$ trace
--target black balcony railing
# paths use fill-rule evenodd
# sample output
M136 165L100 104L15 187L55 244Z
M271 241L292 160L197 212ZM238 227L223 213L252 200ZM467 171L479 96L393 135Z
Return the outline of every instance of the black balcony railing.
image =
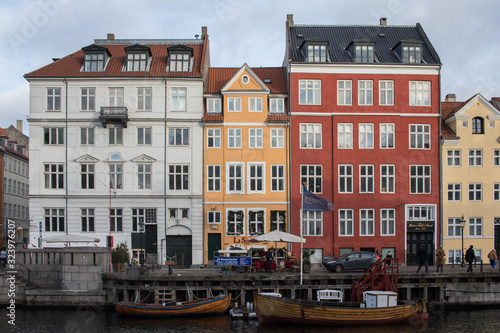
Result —
M129 119L128 116L128 109L124 106L115 106L113 107L109 106L101 107L100 116L99 118L102 123L103 127L107 127L108 124L121 124L125 128L127 127L127 123Z

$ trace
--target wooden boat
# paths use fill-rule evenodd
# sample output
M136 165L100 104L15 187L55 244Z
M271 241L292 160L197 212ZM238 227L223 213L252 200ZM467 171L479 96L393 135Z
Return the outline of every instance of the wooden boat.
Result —
M191 301L179 302L169 302L164 304L149 304L143 303L121 302L116 304L116 311L124 315L152 317L171 317L194 316L214 315L223 314L228 309L231 298L230 294L218 297L199 299Z
M428 319L425 302L421 301L412 302L390 307L374 308L365 308L361 307L361 303L349 302L307 301L266 295L254 294L254 304L259 324L268 323L292 323L322 325L344 326L351 325L372 325L421 321L425 323Z

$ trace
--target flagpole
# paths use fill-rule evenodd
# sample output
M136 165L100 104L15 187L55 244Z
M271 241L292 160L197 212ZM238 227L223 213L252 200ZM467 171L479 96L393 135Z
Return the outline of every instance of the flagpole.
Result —
M301 239L300 258L300 285L304 284L303 283L303 207L304 193L304 189L302 190L301 201L300 221L300 233ZM304 186L303 186L304 188L306 187Z

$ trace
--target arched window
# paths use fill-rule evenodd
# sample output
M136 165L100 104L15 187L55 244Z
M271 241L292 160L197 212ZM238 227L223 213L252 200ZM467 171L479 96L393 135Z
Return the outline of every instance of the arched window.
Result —
M472 119L472 134L484 134L483 118L479 117L476 117Z

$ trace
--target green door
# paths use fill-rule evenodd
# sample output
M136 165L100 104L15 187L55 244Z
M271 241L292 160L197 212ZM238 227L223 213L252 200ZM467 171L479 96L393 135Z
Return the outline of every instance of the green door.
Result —
M208 260L214 260L214 252L220 250L221 250L221 234L219 233L211 233L209 234L208 235Z

